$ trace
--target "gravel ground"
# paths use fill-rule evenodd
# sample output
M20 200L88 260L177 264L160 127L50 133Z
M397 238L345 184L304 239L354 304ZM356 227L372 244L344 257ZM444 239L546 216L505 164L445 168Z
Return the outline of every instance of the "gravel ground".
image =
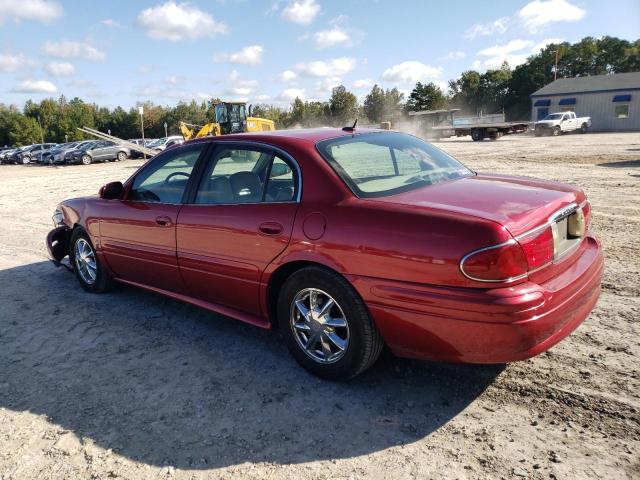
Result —
M606 267L602 296L596 309L575 333L548 352L533 359L504 366L455 365L401 360L387 354L368 372L350 383L328 383L309 376L293 362L276 335L151 293L124 287L105 295L84 294L71 274L48 263L43 242L55 204L66 197L95 193L106 181L127 178L140 161L69 167L0 166L0 372L0 476L2 480L36 478L265 478L316 479L385 478L558 478L640 478L640 327L640 255L640 133L572 135L557 138L505 137L496 142L473 143L469 138L444 140L436 144L477 170L529 175L576 184L585 188L593 205L593 226L605 245Z

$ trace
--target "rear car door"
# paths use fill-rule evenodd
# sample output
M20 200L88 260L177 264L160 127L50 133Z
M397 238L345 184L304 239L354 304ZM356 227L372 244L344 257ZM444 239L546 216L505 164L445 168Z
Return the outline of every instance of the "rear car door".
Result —
M176 254L176 225L179 212L182 206L183 197L191 181L191 176L206 144L195 144L159 155L139 172L128 187L123 200L106 200L101 210L100 229L101 247L108 265L118 278L139 284L174 292L182 292L183 284L178 269Z
M179 214L177 229L177 255L182 277L190 294L200 299L258 315L260 311L259 291L261 274L270 262L284 250L289 242L300 195L300 173L295 161L283 152L249 143L219 142L202 172L197 190L193 192Z

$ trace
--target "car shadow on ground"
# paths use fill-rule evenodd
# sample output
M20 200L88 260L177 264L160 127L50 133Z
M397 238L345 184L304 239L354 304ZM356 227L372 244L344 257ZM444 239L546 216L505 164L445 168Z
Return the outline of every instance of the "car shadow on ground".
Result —
M640 158L635 160L628 160L612 162L599 163L597 166L612 168L627 168L640 167Z
M45 261L0 271L0 408L45 415L49 422L121 455L146 464L201 469L261 461L284 464L363 455L415 441L431 434L459 414L492 383L504 367L443 364L402 360L387 354L369 371L349 383L326 382L309 375L292 361L277 335L149 292L123 287L102 296L83 292L71 274Z

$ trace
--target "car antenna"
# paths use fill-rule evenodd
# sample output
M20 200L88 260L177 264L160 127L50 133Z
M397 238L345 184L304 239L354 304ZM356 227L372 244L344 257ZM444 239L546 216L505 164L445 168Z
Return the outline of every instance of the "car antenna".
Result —
M351 127L343 127L342 130L346 132L353 132L355 129L358 121L357 117Z

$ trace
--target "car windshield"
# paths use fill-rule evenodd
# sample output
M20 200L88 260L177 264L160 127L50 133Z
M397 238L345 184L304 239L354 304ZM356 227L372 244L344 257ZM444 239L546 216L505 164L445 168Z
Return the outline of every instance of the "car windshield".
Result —
M435 147L415 137L401 133L387 132L378 132L366 134L340 137L319 142L317 148L320 153L358 197L376 197L394 194L475 174L459 162Z
M564 114L556 113L555 114L551 114L546 117L545 116L545 120L557 120L562 118Z
M153 147L163 145L168 140L165 138L160 138L146 145L149 147Z

